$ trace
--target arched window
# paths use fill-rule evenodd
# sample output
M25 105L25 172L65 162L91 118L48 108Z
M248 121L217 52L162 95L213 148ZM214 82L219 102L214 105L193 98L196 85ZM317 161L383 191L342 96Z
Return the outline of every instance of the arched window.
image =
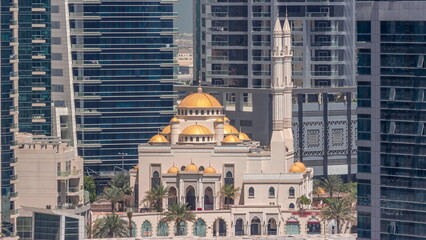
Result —
M206 169L202 166L200 166L199 169L199 171L204 171Z
M296 206L292 203L289 204L289 209L294 209L295 207Z
M253 187L250 187L248 191L249 196L248 194L249 197L254 197L255 191Z
M183 221L181 222L180 223L175 225L175 235L178 236L186 236L187 234L187 226L185 222Z
M142 237L151 237L152 235L152 227L150 222L148 221L144 221L144 224L143 222L141 230L142 232Z
M204 221L200 218L196 220L193 225L193 235L199 237L206 237L206 225Z
M168 207L172 206L173 205L177 204L177 191L175 187L170 187L168 193Z
M290 187L289 190L289 195L290 197L294 197L295 195L295 189L292 187Z
M184 171L186 167L185 166L181 166L181 171Z
M193 113L193 111L191 110L189 112L191 116Z
M289 218L286 223L285 229L286 229L285 235L299 235L300 233L300 228L299 221L297 219L293 218Z
M275 189L272 187L270 187L268 193L269 191L269 197L274 197L275 195Z
M259 218L258 217L254 217L251 221L250 230L250 235L261 235L261 222Z
M308 230L308 234L321 234L321 225L318 219L314 218L313 218L311 219L310 219L307 226Z
M277 224L275 219L274 218L270 218L268 221L267 230L267 235L277 235Z
M199 142L199 137L196 137L196 141Z
M198 115L198 110L195 110L195 114Z
M231 171L228 171L225 176L225 185L234 185L234 180L233 175Z
M205 142L205 137L202 137L202 141Z
M188 141L188 137L185 137L185 141Z
M161 221L158 223L157 230L157 236L168 236L168 224L165 222Z
M204 110L201 110L201 115L204 115Z
M216 113L219 114L219 110L217 110Z
M190 137L190 141L192 142L193 141L193 137Z
M213 235L214 237L221 236L226 236L227 231L226 222L222 219L220 218L216 220L215 221L213 225Z
M207 110L207 115L210 115L210 110Z
M236 221L235 228L235 236L240 236L244 235L244 224L242 219L240 218Z
M152 175L151 184L151 188L155 188L156 186L160 185L160 176L158 171L154 171Z

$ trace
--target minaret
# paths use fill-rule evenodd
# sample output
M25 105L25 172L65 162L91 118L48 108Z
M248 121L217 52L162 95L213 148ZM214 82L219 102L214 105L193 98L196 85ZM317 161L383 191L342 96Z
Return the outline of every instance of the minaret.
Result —
M292 57L293 53L291 49L291 29L286 13L286 17L282 29L278 16L275 23L273 36L274 42L274 47L272 55L273 73L271 89L272 89L273 121L272 123L273 127L271 142L271 160L267 167L271 167L275 171L286 173L294 160L294 153L292 127L292 70Z

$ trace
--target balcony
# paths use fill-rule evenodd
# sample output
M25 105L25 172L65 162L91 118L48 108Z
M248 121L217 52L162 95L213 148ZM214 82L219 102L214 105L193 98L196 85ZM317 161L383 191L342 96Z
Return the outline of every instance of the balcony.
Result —
M319 56L315 57L312 57L311 60L314 61L332 62L336 62L339 61L337 56Z
M12 199L16 199L18 196L18 192L11 192L10 195L11 200Z
M73 79L75 83L99 83L100 85L101 81L97 78L88 77L84 76L86 77L80 76L74 76Z
M45 115L43 114L34 114L32 117L32 122L37 123L42 123L46 122Z
M11 183L12 181L15 182L18 180L18 175L11 175L10 178Z
M96 93L92 92L78 92L76 93L75 94L75 99L101 99L101 96Z
M11 166L13 164L17 164L18 162L18 158L11 158L10 161Z
M325 41L323 42L313 42L312 41L311 46L318 47L338 47L339 45L340 44L336 41Z
M46 59L45 53L39 53L41 52L37 53L34 53L33 51L32 59Z
M338 27L315 27L310 31L315 32L338 32Z
M208 56L207 59L209 61L228 61L229 59L229 57L227 56Z
M330 17L330 13L328 12L306 12L306 17Z
M33 36L32 37L32 43L46 43L46 40L44 36L42 35L35 35Z
M76 115L101 115L101 112L97 111L99 110L93 109L77 108L76 109Z
M32 75L46 75L46 68L42 67L33 67L32 71Z
M10 127L10 131L13 132L18 132L19 131L19 127L17 123L11 123ZM11 158L11 162L12 164L12 160ZM17 163L17 158L16 161ZM14 161L13 163L15 163Z
M77 143L78 147L93 147L98 148L96 147L100 147L103 145L101 145L99 140L78 140Z
M101 63L100 65L99 61L95 60L73 60L72 63L75 66L79 66L96 67L101 67Z
M313 76L328 76L326 77L333 76L338 76L338 72L336 71L312 71L311 74Z
M63 180L68 179L71 173L70 171L61 171L57 172L57 175L58 179Z

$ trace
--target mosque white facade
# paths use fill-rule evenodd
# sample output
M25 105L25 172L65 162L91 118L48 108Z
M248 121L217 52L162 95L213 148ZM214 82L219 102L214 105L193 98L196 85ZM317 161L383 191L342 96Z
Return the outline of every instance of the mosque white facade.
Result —
M178 203L186 203L189 209L195 212L197 220L193 222L182 223L180 227L183 235L201 237L251 235L294 235L312 233L321 233L322 225L319 220L319 211L298 204L297 199L304 195L312 200L313 178L313 170L300 162L294 162L294 149L291 125L292 113L291 94L292 90L291 65L292 58L290 25L286 17L283 27L277 17L274 30L273 69L272 89L273 97L273 131L270 149L261 148L258 143L231 125L229 120L224 114L224 108L213 96L203 92L201 87L194 93L189 95L178 104L176 116L170 120L170 125L165 127L160 133L152 137L148 143L139 146L139 165L134 171L133 178L139 201L145 197L146 192L157 185L161 184L168 188L169 194L175 197L164 200L163 208ZM175 236L177 230L173 223L160 222L161 214L148 212L134 214L133 220L136 224L136 237L146 237ZM232 185L240 190L239 196L227 208L225 199L219 193L224 185ZM139 209L147 208L145 203L139 203Z

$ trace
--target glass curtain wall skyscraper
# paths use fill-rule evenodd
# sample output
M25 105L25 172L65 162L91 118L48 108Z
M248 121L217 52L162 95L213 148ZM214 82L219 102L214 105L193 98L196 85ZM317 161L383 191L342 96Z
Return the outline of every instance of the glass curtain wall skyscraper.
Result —
M295 90L293 95L294 109L293 129L295 140L296 159L303 161L310 161L309 166L314 168L317 175L327 175L329 171L334 174L356 173L356 149L354 137L356 132L355 93L355 69L354 12L355 2L351 0L337 0L331 1L313 0L196 0L193 7L195 15L194 28L194 86L200 80L206 91L211 87L210 93L223 100L226 112L235 122L236 127L240 127L267 146L269 140L272 127L266 125L263 117L272 115L264 109L256 109L255 99L269 99L269 92L261 90L271 88L271 63L272 25L278 17L281 21L288 16L292 30L292 47L294 54L292 67Z
M426 231L426 203L426 181L425 177L426 167L426 133L425 129L426 113L426 67L425 63L426 49L426 1L363 1L359 0L356 7L358 66L358 174L358 239L403 240L416 240L425 239Z
M114 171L116 167L127 169L135 166L137 162L137 145L148 141L150 136L160 130L161 126L166 125L172 116L174 100L173 84L177 65L173 59L177 49L173 42L173 35L177 32L173 25L173 20L176 16L173 10L173 0L133 1L101 0L88 1L78 0L71 0L68 5L72 64L72 72L74 84L78 148L79 155L85 159L85 166L91 170L98 172Z

